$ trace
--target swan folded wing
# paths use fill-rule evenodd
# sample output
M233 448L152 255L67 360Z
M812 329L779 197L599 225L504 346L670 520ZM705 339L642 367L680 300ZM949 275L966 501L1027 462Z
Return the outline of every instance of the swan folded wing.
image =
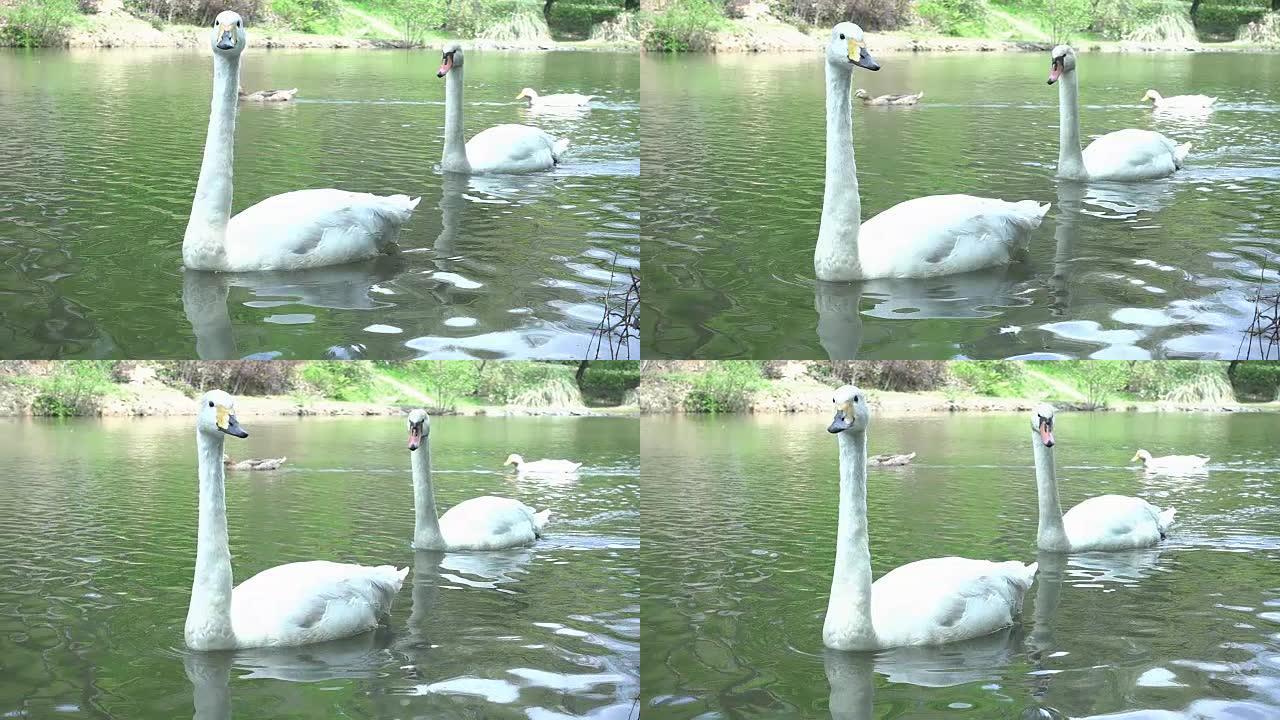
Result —
M1124 129L1101 136L1087 146L1082 155L1090 179L1125 181L1164 177L1174 173L1180 167L1189 147L1178 145L1162 134L1148 130Z
M390 250L402 227L408 220L420 200L403 195L382 196L331 189L313 189L286 193L268 198L244 210L231 219L227 233L228 271L243 271L304 269L365 259Z
M516 124L503 124L483 130L466 143L467 158L473 172L506 172L513 173L538 171L552 168L559 159L560 155L567 146L567 140L558 139L539 129L531 126Z
M1139 498L1116 495L1104 495L1086 499L1069 510L1063 517L1063 525L1072 548L1076 550L1116 550L1151 546L1157 543L1172 524L1172 513L1165 520L1159 508Z
M1026 565L1018 561L996 562L955 557L946 557L918 561L896 568L879 579L872 585L872 618L878 642L882 646L942 644L985 635L1010 625L1021 610L1024 596L1034 579L1037 564Z
M1011 202L995 199L956 194L931 196L905 201L886 210L862 224L860 231L859 258L866 278L888 277L893 278L928 277L960 273L1006 264L1026 252L1030 239L1030 232L1040 225L1049 207L1032 201Z
M387 616L408 572L407 568L399 570L389 565L372 567L323 561L311 561L287 564L268 569L248 579L234 589L232 603L232 622L237 644L243 647L308 644L344 637L373 629L381 619Z
M539 533L533 508L513 499L490 496L482 496L461 502L442 515L439 520L442 533L447 540L450 549L486 550L525 545L533 542Z

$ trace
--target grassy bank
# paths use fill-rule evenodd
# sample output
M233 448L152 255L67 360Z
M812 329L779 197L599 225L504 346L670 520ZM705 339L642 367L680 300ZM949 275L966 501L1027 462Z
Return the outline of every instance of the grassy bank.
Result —
M192 399L208 389L222 389L239 397L241 402L261 414L378 414L396 412L404 406L424 407L436 413L533 414L585 414L618 410L634 404L639 378L639 362L515 362L447 361L393 362L283 361L0 361L0 415L73 416L120 415L185 415L194 412Z
M868 46L881 52L900 50L929 51L969 50L998 51L1040 50L1068 41L1080 48L1103 51L1190 50L1247 50L1280 49L1280 3L1276 0L1230 0L1230 4L1165 0L658 0L645 16L641 38L646 50L665 52L704 51L815 51L824 47L831 27L841 21L853 21L869 31Z
M206 0L0 0L0 46L155 47L207 47L211 21L224 7L242 14L257 46L303 48L353 48L435 46L447 39L470 39L473 47L583 49L625 49L638 47L638 38L631 35L634 13L627 12L627 0L222 0L213 3Z
M843 362L795 361L645 361L640 396L640 411L700 413L729 412L817 412L829 410L831 389L847 382L868 390L873 402L889 409L933 411L1009 411L1027 408L1043 400L1074 409L1191 410L1280 410L1280 363L1253 362L1009 361L865 361Z

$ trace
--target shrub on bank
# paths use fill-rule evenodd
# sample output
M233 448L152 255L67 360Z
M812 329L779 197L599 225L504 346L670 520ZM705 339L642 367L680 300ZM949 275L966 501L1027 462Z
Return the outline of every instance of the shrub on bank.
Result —
M125 7L130 13L143 18L150 18L162 20L167 23L183 23L205 26L210 25L219 13L225 10L236 11L248 24L256 23L263 17L267 9L266 0L125 0Z
M1138 362L1132 363L1126 390L1141 399L1194 403L1224 403L1233 399L1233 391L1227 376L1227 365L1221 362L1209 361L1178 361L1160 363Z
M1280 399L1280 362L1244 361L1230 364L1229 374L1231 383L1240 401L1268 402Z
M314 362L305 364L299 374L300 378L310 390L321 397L344 401L366 401L372 399L375 379L371 364L367 361L345 361L343 362Z
M284 23L295 30L308 33L335 33L338 28L338 20L341 14L342 7L338 0L271 0L271 9L273 14Z
M69 417L95 414L97 398L115 391L112 376L114 361L75 361L53 363L55 369L47 375L36 379L37 392L32 401L32 415L56 417Z
M752 392L765 384L759 361L730 360L712 363L707 371L693 376L690 389L684 400L685 412L698 413L739 412L747 410Z
M46 47L64 45L67 34L76 22L79 12L76 0L22 0L12 7L0 7L0 44L22 47Z
M980 33L986 27L989 10L986 0L921 0L917 7L920 16L945 34L956 35Z
M793 19L808 25L827 27L846 21L857 23L865 30L893 30L908 24L912 18L912 0L782 0L774 5L779 15ZM942 2L973 3L980 0L944 0Z
M950 371L957 380L978 395L998 396L1012 396L1022 394L1026 376L1025 365L1012 361L958 361L950 364Z
M713 45L715 33L725 25L725 20L718 5L710 0L676 0L663 11L653 15L649 29L642 40L645 48L652 51L670 52L705 51Z
M207 361L187 360L158 363L157 377L183 387L195 395L211 389L221 389L233 395L270 395L287 393L295 389L297 382L297 370L301 363L294 361L262 361L250 360L228 361ZM120 371L128 374L123 366Z

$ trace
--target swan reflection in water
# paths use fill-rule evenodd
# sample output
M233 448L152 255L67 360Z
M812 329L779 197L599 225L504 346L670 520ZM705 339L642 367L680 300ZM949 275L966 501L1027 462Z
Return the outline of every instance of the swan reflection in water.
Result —
M815 304L819 341L831 360L855 360L864 342L862 301L864 294L875 301L873 307L865 312L867 316L888 319L990 318L1001 314L1000 309L1030 304L1031 300L1024 295L1031 274L1024 262L956 275L924 279L881 279L849 283L815 282ZM880 324L880 332L893 333L892 325ZM903 324L904 332L909 332L909 325Z

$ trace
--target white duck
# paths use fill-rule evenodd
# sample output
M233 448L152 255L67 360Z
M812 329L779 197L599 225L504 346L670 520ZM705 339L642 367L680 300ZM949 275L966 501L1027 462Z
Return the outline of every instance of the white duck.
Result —
M541 95L533 89L527 87L522 89L516 100L527 99L527 107L558 107L562 108L583 107L588 107L592 99L598 98L600 96L574 93L565 93L545 95Z
M1195 472L1202 471L1210 460L1208 456L1191 455L1154 457L1144 449L1139 449L1129 462L1141 461L1146 470L1152 472L1175 473Z
M814 258L815 273L820 280L847 281L881 278L920 278L954 274L1007 264L1026 252L1032 230L1039 226L1049 207L1029 200L1015 203L966 195L929 196L903 202L862 223L852 135L850 90L853 66L878 71L879 66L863 46L863 30L853 23L839 23L832 31L826 54L826 154L825 187L821 223Z
M1180 169L1191 148L1190 144L1178 145L1162 134L1149 130L1125 129L1109 133L1096 139L1082 152L1080 146L1078 107L1078 84L1075 53L1069 46L1061 45L1053 48L1048 84L1059 83L1060 147L1057 176L1065 179L1080 180L1138 181L1166 177Z
M187 647L197 650L212 650L303 645L347 637L374 629L389 612L409 570L388 565L373 567L321 561L291 563L264 570L234 588L228 537L224 491L223 443L226 435L242 438L248 435L237 423L233 397L217 389L201 396L196 432L199 479L199 524L194 579L184 634Z
M217 16L213 32L214 84L210 119L200 174L182 249L184 266L190 270L231 271L296 270L351 262L394 250L394 242L420 200L403 195L382 196L331 189L300 190L270 197L231 217L233 155L240 56L247 42L242 20L236 12L224 11Z
M561 459L543 459L535 461L525 461L521 455L512 453L504 462L504 467L508 465L514 465L518 473L547 474L568 474L576 472L583 464Z
M1210 109L1218 98L1204 95L1187 95L1164 97L1157 91L1153 89L1148 89L1142 98L1142 102L1153 100L1152 110L1164 110L1177 111L1182 110L1197 111Z
M873 583L867 526L866 483L868 408L863 393L850 385L835 391L836 415L827 431L837 435L839 447L840 491L836 558L829 602L823 629L824 644L831 649L868 651L903 646L943 644L983 636L1009 626L1021 610L1024 594L1032 583L1038 566L1015 561L995 562L954 557L921 560L894 569Z
M540 537L550 515L550 509L539 512L519 501L493 496L472 498L455 505L442 516L437 516L432 480L429 435L429 416L424 410L416 409L409 413L408 424L412 475L414 490L415 524L413 547L419 550L451 551L468 550L495 550L530 545Z
M1037 545L1041 550L1060 552L1112 551L1148 547L1160 543L1174 523L1175 508L1162 509L1138 498L1118 495L1103 495L1084 500L1063 515L1061 511L1052 449L1055 443L1053 432L1055 409L1049 405L1040 405L1033 411L1031 424L1036 473L1039 511Z
M460 44L452 43L444 48L437 76L446 79L445 118L445 132L442 166L444 171L476 174L499 173L508 174L534 172L553 168L569 145L568 139L558 139L539 129L527 125L505 124L492 127L478 133L468 141L464 141L463 122L463 76L464 54Z

